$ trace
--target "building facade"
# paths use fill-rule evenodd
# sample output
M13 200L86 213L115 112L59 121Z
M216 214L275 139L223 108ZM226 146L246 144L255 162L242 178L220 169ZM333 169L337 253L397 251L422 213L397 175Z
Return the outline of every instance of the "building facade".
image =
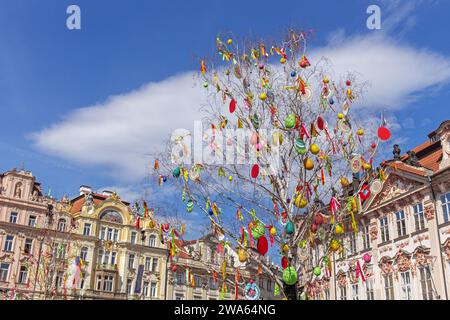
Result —
M399 146L394 146L394 159L383 163L385 171L385 180L375 182L379 185L372 187L375 180L371 182L371 194L362 204L362 213L356 217L358 224L358 232L353 232L349 222L343 225L345 233L336 237L345 249L331 254L331 273L322 272L320 277L311 276L311 271L305 274L302 280L309 299L372 300L416 300L449 299L450 284L450 121L447 120L428 136L428 140L402 156ZM319 245L316 252L312 252L312 259L317 260L324 252L325 246Z

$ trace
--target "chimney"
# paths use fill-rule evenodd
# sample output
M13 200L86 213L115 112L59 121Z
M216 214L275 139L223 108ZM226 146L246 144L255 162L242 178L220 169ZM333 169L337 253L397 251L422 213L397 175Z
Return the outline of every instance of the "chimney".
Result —
M80 195L84 195L88 194L92 192L92 188L88 186L82 185L79 189L79 193Z

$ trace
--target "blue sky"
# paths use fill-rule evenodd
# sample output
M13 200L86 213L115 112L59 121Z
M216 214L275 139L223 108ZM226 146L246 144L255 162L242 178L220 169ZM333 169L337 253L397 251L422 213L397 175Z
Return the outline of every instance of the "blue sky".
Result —
M25 164L25 168L33 171L46 190L51 187L55 196L76 195L79 185L86 184L96 189L112 188L131 198L140 193L139 182L146 172L145 163L152 159L146 155L157 149L158 142L174 129L195 118L200 95L192 88L192 73L198 69L197 57L214 54L214 37L220 32L231 32L238 38L279 38L288 27L316 30L308 46L319 53L335 57L337 62L357 61L355 68L361 67L364 76L375 85L366 107L387 112L396 138L404 151L424 141L428 133L449 117L450 43L447 33L450 28L450 1L285 1L278 3L271 1L126 1L0 0L0 172ZM366 8L371 4L378 4L382 11L382 31L373 31L366 28ZM66 27L66 9L72 3L81 7L82 30L69 31ZM362 54L374 46L378 50L372 52L378 59L371 60ZM388 68L396 77L383 74Z

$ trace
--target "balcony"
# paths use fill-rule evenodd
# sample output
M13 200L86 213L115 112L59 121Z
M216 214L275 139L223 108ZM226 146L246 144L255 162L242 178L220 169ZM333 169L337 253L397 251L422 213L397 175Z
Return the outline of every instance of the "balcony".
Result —
M107 271L116 272L118 271L117 264L107 264L99 263L98 265L97 263L96 270L99 271Z

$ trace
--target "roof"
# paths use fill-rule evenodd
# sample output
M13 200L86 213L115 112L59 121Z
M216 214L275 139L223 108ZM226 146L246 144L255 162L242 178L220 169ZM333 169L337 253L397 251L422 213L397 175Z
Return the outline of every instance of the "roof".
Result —
M71 200L72 205L70 209L70 213L75 213L80 212L86 200L85 201L85 196L86 195L82 194ZM94 205L98 205L102 203L104 201L110 197L102 194L94 193L93 194L93 199ZM130 203L121 200L124 205L128 206L129 204Z

